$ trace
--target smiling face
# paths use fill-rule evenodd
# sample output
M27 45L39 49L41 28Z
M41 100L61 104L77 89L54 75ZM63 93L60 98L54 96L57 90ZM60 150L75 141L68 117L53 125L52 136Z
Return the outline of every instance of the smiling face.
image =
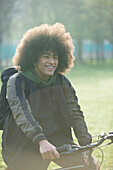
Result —
M41 79L46 81L48 80L50 76L52 76L57 68L58 64L58 55L57 55L54 53L50 51L46 51L42 53L39 57L38 62L34 64L35 69L38 75Z

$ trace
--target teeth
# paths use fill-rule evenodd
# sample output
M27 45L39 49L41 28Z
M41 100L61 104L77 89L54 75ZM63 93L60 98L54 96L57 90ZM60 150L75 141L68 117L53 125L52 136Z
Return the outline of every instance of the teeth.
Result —
M54 68L54 66L45 66L49 68Z

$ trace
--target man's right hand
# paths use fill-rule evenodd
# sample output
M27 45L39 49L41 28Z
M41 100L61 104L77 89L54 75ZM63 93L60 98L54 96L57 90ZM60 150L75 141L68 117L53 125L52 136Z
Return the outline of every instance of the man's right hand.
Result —
M45 139L40 141L39 142L40 152L42 156L43 159L51 159L49 160L58 159L60 158L60 155L57 151L55 146L54 146L46 140Z

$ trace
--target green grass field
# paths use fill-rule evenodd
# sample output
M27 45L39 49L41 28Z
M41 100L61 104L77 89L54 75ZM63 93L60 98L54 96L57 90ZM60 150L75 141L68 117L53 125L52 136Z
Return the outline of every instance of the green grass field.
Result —
M81 108L84 113L85 119L87 123L89 131L93 136L102 132L106 132L113 131L113 65L111 64L107 65L93 66L84 65L84 66L75 64L75 66L72 70L72 71L67 74L68 77L71 81L76 90L77 95L79 100L79 104L81 105ZM113 145L109 145L102 148L104 152L104 161L102 165L101 170L113 170ZM94 154L99 163L101 160L101 152L97 149ZM1 154L0 156L0 170L4 170L5 165L3 162ZM53 170L51 169L58 167L53 163L51 163L48 169L49 170ZM2 131L0 134L0 142L2 141L1 137ZM0 148L0 153L1 151L1 146Z

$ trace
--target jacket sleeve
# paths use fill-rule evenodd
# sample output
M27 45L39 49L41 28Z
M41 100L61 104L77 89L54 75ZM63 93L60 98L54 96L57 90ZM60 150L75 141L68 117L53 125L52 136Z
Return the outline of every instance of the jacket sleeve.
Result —
M77 136L78 141L81 146L86 145L91 143L92 139L91 135L88 132L88 131L84 118L83 112L82 112L80 107L78 103L78 99L76 95L76 93L74 89L69 81L65 76L64 78L63 85L63 89L66 100L69 110L70 118L70 122L72 128L73 128L76 138Z
M9 78L7 85L7 93L6 97L9 103L12 113L13 116L17 125L18 125L27 137L31 139L34 143L36 143L41 140L46 138L43 133L41 126L39 124L34 118L32 114L30 106L28 101L25 96L25 85L24 81L17 76L17 78L15 75Z

